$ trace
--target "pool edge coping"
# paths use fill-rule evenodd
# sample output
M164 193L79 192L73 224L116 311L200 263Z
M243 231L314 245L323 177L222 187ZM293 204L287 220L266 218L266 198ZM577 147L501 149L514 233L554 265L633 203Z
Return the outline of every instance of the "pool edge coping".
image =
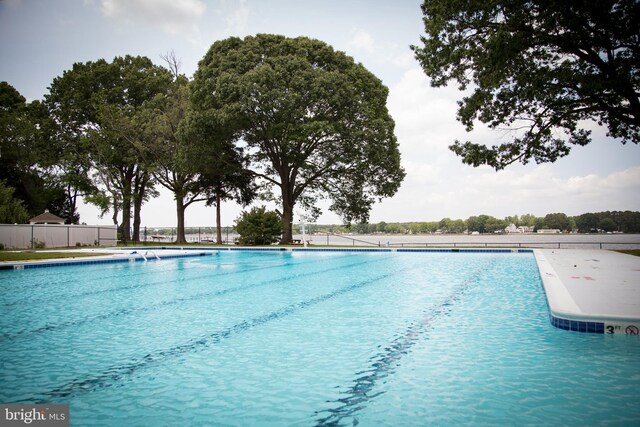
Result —
M544 256L543 249L534 249L533 252L538 268L549 311L550 322L557 328L577 332L588 332L611 335L634 335L626 332L629 326L636 329L640 328L640 319L633 317L589 313L582 310L574 300L559 274L555 270L551 262Z
M69 258L56 258L40 260L28 260L0 263L0 270L21 270L27 268L38 268L90 264L114 263L132 261L147 261L146 257L137 251L151 252L159 258L164 259L194 256L205 256L221 251L255 251L262 252L266 251L279 252L414 252L455 253L532 253L533 249L523 248L512 249L500 248L395 248L384 247L368 248L337 247L331 248L289 247L253 247L249 246L217 247L204 248L185 245L181 247L165 247L161 246L120 248L116 247L98 250L105 254L91 257ZM95 253L94 249L75 249L67 251L79 252L88 251ZM149 260L154 261L155 257L148 256ZM60 253L68 250L59 250ZM164 252L155 253L155 250Z

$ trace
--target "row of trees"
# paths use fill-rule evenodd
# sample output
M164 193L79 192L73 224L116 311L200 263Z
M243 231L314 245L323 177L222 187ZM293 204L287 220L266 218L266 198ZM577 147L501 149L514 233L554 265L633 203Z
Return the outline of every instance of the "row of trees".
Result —
M640 233L640 212L626 211L606 211L608 212L588 213L571 217L563 213L551 213L543 217L527 214L520 216L516 215L500 219L487 215L471 216L465 220L445 218L439 221L425 222L396 223L358 224L348 228L341 226L318 227L319 230L335 232L354 232L358 234L373 234L377 233L398 234L432 234L437 232L446 233L461 233L468 232L491 233L504 231L509 225L533 227L534 231L541 229L557 229L567 232L576 231L581 233L600 232L609 232Z
M142 205L163 186L175 194L178 242L185 242L185 208L200 200L217 207L218 239L220 243L220 204L227 199L246 205L258 198L279 203L279 216L284 228L282 243L291 242L294 206L300 206L312 220L320 214L315 202L320 198L330 199L332 209L347 222L364 222L374 201L395 194L404 176L392 120L386 108L387 88L371 73L348 56L319 41L301 37L294 39L265 34L241 39L234 37L214 43L199 65L192 81L180 73L179 62L172 53L163 57L166 66L158 66L146 57L126 56L75 64L52 82L43 101L28 102L5 81L0 87L0 179L8 192L14 191L31 215L42 212L45 207L70 223L78 223L76 208L79 196L111 213L124 241L139 237Z
M184 209L201 199L220 208L222 200L234 199L245 204L257 197L278 202L284 230L282 242L290 243L294 206L301 206L311 221L319 214L316 201L325 197L346 223L366 221L373 202L394 195L404 177L392 120L386 108L387 88L359 63L318 40L261 34L241 39L233 37L214 43L200 63L192 81L179 73L178 61L168 54L166 67L155 66L148 58L127 56L78 64L53 81L44 100L29 103L7 83L0 83L0 194L12 194L24 203L0 208L0 212L24 216L21 206L33 215L46 208L72 222L77 222L76 203L80 195L112 214L127 241L131 224L137 237L142 206L161 184L175 193L179 241L184 241ZM435 88L454 82L471 93L459 102L458 118L470 131L478 120L495 129L510 130L513 137L494 147L459 140L449 147L467 163L475 166L486 164L500 170L513 162L551 162L568 154L572 146L589 144L590 133L580 122L590 119L607 128L608 134L624 143L640 143L639 4L634 0L555 2L536 1L452 2L448 0L424 0L421 6L425 31L419 46L412 46L415 56ZM477 231L498 228L501 220L480 217L470 222ZM614 219L598 218L598 228L626 228ZM574 220L576 228L593 227L594 217ZM460 230L460 220L448 220L440 228ZM556 228L571 229L575 225L558 216Z

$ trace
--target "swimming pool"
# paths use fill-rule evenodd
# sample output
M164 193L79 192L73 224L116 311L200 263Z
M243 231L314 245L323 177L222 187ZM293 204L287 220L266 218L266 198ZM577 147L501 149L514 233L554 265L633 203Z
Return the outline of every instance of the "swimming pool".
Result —
M640 385L640 339L569 332L552 327L534 256L529 253L453 253L224 251L211 256L131 263L84 265L16 271L0 271L0 403L70 403L72 425L444 425L600 424L637 425L640 419L637 390Z

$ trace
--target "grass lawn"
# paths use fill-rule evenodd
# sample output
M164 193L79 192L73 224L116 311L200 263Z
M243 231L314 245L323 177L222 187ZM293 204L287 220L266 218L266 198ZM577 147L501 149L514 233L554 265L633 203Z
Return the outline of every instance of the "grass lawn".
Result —
M636 256L640 256L640 249L630 249L628 250L616 250L616 252L618 252Z
M88 257L106 255L102 253L93 253L71 252L42 252L38 251L32 252L20 252L0 251L0 262L5 261L22 261L33 260L54 259L67 258Z

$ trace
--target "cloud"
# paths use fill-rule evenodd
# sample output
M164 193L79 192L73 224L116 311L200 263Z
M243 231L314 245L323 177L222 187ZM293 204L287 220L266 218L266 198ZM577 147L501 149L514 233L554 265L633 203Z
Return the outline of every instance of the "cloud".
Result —
M204 12L206 8L205 4L200 0L101 0L102 12L105 16L116 20L120 20L135 24L139 23L156 26L170 34L178 34L185 31L190 32L197 31L197 24Z
M250 15L250 10L247 4L247 0L240 0L237 7L229 12L225 19L226 21L227 31L233 33L244 33L247 28Z
M373 53L375 48L374 40L370 33L364 30L360 29L353 29L348 45L351 48L362 50L368 53Z
M569 215L610 210L640 210L640 165L594 173L593 168L585 172L570 171L570 161L559 164L514 164L499 172L485 166L474 168L465 164L447 148L456 138L491 145L511 135L489 129L481 123L469 134L456 119L457 103L464 95L454 87L432 88L428 79L420 68L416 66L405 71L399 81L390 87L388 108L396 123L396 131L406 177L396 195L374 206L371 215L371 222L388 221L391 217L398 221L435 221L445 217L465 219L472 215L487 214L500 218L509 215L530 213L541 216L554 212L563 212Z

